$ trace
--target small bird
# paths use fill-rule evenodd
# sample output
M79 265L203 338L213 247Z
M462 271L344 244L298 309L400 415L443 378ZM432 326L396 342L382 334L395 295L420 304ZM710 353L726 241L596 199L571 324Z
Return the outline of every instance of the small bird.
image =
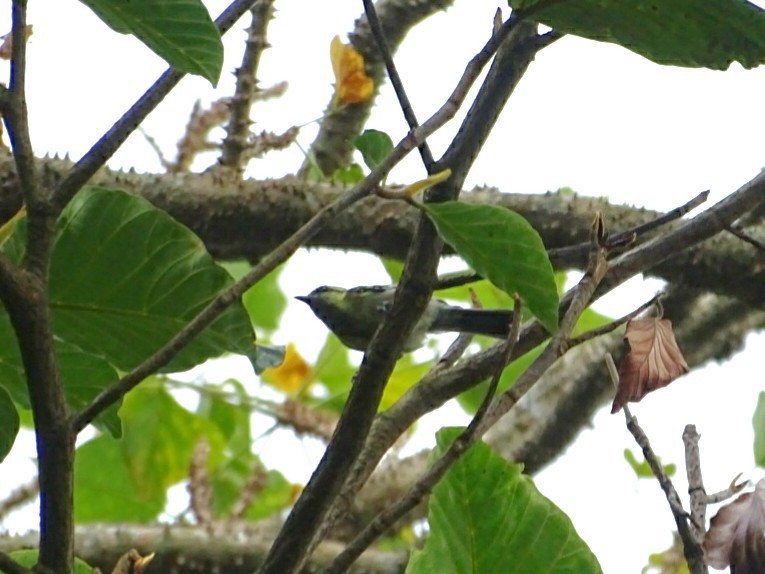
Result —
M396 286L366 286L347 289L324 286L316 289L308 295L295 297L310 306L315 315L349 348L364 351L385 315L392 305ZM429 303L404 345L404 352L410 352L422 346L426 334L438 332L458 332L502 338L507 337L513 313L509 310L467 309L450 305L442 300L433 298Z

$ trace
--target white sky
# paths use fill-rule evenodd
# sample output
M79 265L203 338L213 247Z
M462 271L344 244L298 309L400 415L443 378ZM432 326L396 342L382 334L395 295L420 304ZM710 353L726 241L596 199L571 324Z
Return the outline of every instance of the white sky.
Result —
M538 55L506 109L470 175L468 186L487 183L509 192L537 193L568 186L581 193L656 209L673 208L705 189L711 189L710 201L717 201L754 176L765 164L761 134L765 132L765 69L746 71L735 65L727 72L660 67L619 47L566 37ZM116 36L77 1L30 2L30 21L35 27L29 50L29 99L32 140L38 154L69 152L78 159L166 66L133 38ZM566 511L607 572L639 572L649 554L669 546L674 525L656 482L638 481L623 459L623 448L636 450L620 416L610 416L603 410L562 459L535 479L541 490ZM702 436L702 462L708 491L722 490L738 472L759 478L753 466L751 418L762 383L761 354L765 335L750 335L746 351L724 364L706 367L652 396L633 409L664 462L683 463L681 435L684 424L694 422ZM261 59L261 86L287 80L290 86L284 98L258 105L254 110L255 128L279 131L319 118L331 95L333 81L328 56L330 38L347 33L362 10L360 2L334 1L330 16L325 2L281 1L269 34L272 47ZM487 39L497 2L457 0L455 7L434 17L407 38L396 57L399 70L421 121L438 108L458 80L468 60ZM337 264L315 264L316 257L302 252L284 274L282 283L288 295L304 294L320 284L354 285L386 281L380 267L360 257L350 264L346 254L335 255ZM208 101L218 96L203 79L188 77L148 120L144 127L171 158L194 100ZM280 343L295 339L308 357L314 356L323 339L323 328L304 307L290 307L277 338ZM597 305L600 310L616 316L627 312L652 295L659 284L634 281ZM133 136L110 164L145 171L160 171L158 160L141 135ZM389 87L384 86L369 124L400 139L406 128ZM294 148L259 161L251 171L260 178L293 172L303 159L300 151ZM0 469L4 476L32 476L33 442L26 437ZM244 37L245 20L227 38L228 52L219 94L229 93ZM305 464L286 470L293 480L303 480L321 452L314 443L298 445ZM419 158L414 154L393 173L391 181L410 182L423 176ZM442 151L459 124L457 119L430 141L436 155ZM283 450L284 435L275 435L261 447L264 458ZM14 528L34 527L36 519L32 511L14 519ZM304 147L312 141L316 126L304 127L299 140ZM0 14L0 34L10 29L8 3ZM226 4L218 0L206 2L215 17ZM680 475L675 482L681 495L687 489ZM310 324L316 337L305 336ZM349 273L338 278L338 267Z

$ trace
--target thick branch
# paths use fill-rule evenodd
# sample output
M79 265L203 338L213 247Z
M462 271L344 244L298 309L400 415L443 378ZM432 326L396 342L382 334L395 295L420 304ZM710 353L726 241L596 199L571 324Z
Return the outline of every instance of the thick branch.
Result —
M169 176L101 171L92 179L93 183L133 191L147 198L197 233L214 256L225 259L259 260L309 219L319 209L328 205L346 190L340 187L306 182L294 178L260 181L251 180L224 188L210 176L195 174ZM610 204L604 200L567 193L550 193L542 195L505 194L494 188L484 188L461 193L461 200L505 206L523 214L539 232L548 247L555 248L584 242L594 212L601 211L611 230L617 232L654 219L661 214L646 209ZM694 248L679 252L671 259L648 270L649 275L741 299L762 306L760 251L726 232ZM364 251L402 260L406 254L418 215L405 203L370 196L334 218L306 245ZM20 207L20 194L10 154L0 152L0 220L10 218ZM69 162L48 159L41 162L42 185L49 185L61 177ZM557 269L581 268L585 262L573 255L553 260ZM679 222L668 225L669 229L678 228Z
M103 572L110 572L119 558L130 548L135 548L142 556L155 552L149 571L179 574L198 574L202 572L224 572L228 574L252 574L261 563L273 540L273 533L246 526L210 533L202 527L155 525L121 525L115 526L102 524L77 527L75 550L77 556ZM384 552L373 550L366 552L350 570L350 574L403 574L408 556L403 552ZM336 543L325 543L320 545L303 572L319 572L330 563L344 546ZM29 534L0 540L0 552L6 552L36 546L38 542L37 534Z

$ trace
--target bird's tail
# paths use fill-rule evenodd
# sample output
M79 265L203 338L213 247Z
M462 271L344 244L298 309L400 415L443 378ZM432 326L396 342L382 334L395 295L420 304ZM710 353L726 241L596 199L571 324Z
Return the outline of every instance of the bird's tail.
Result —
M494 309L490 310L484 309L467 309L456 307L449 307L440 311L435 321L431 326L431 330L435 332L459 332L503 338L507 337L512 319L513 312L509 310Z

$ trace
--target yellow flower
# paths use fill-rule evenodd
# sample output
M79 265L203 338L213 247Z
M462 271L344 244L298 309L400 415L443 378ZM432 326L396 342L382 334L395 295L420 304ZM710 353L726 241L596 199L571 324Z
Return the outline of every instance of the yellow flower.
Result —
M373 94L374 84L371 78L365 73L363 56L350 45L343 44L339 37L335 36L331 42L330 55L335 78L335 100L345 104L355 104L366 100Z
M312 381L313 375L311 367L299 353L293 343L287 345L283 363L278 367L267 369L261 374L261 378L274 387L288 394L293 394L301 390Z

